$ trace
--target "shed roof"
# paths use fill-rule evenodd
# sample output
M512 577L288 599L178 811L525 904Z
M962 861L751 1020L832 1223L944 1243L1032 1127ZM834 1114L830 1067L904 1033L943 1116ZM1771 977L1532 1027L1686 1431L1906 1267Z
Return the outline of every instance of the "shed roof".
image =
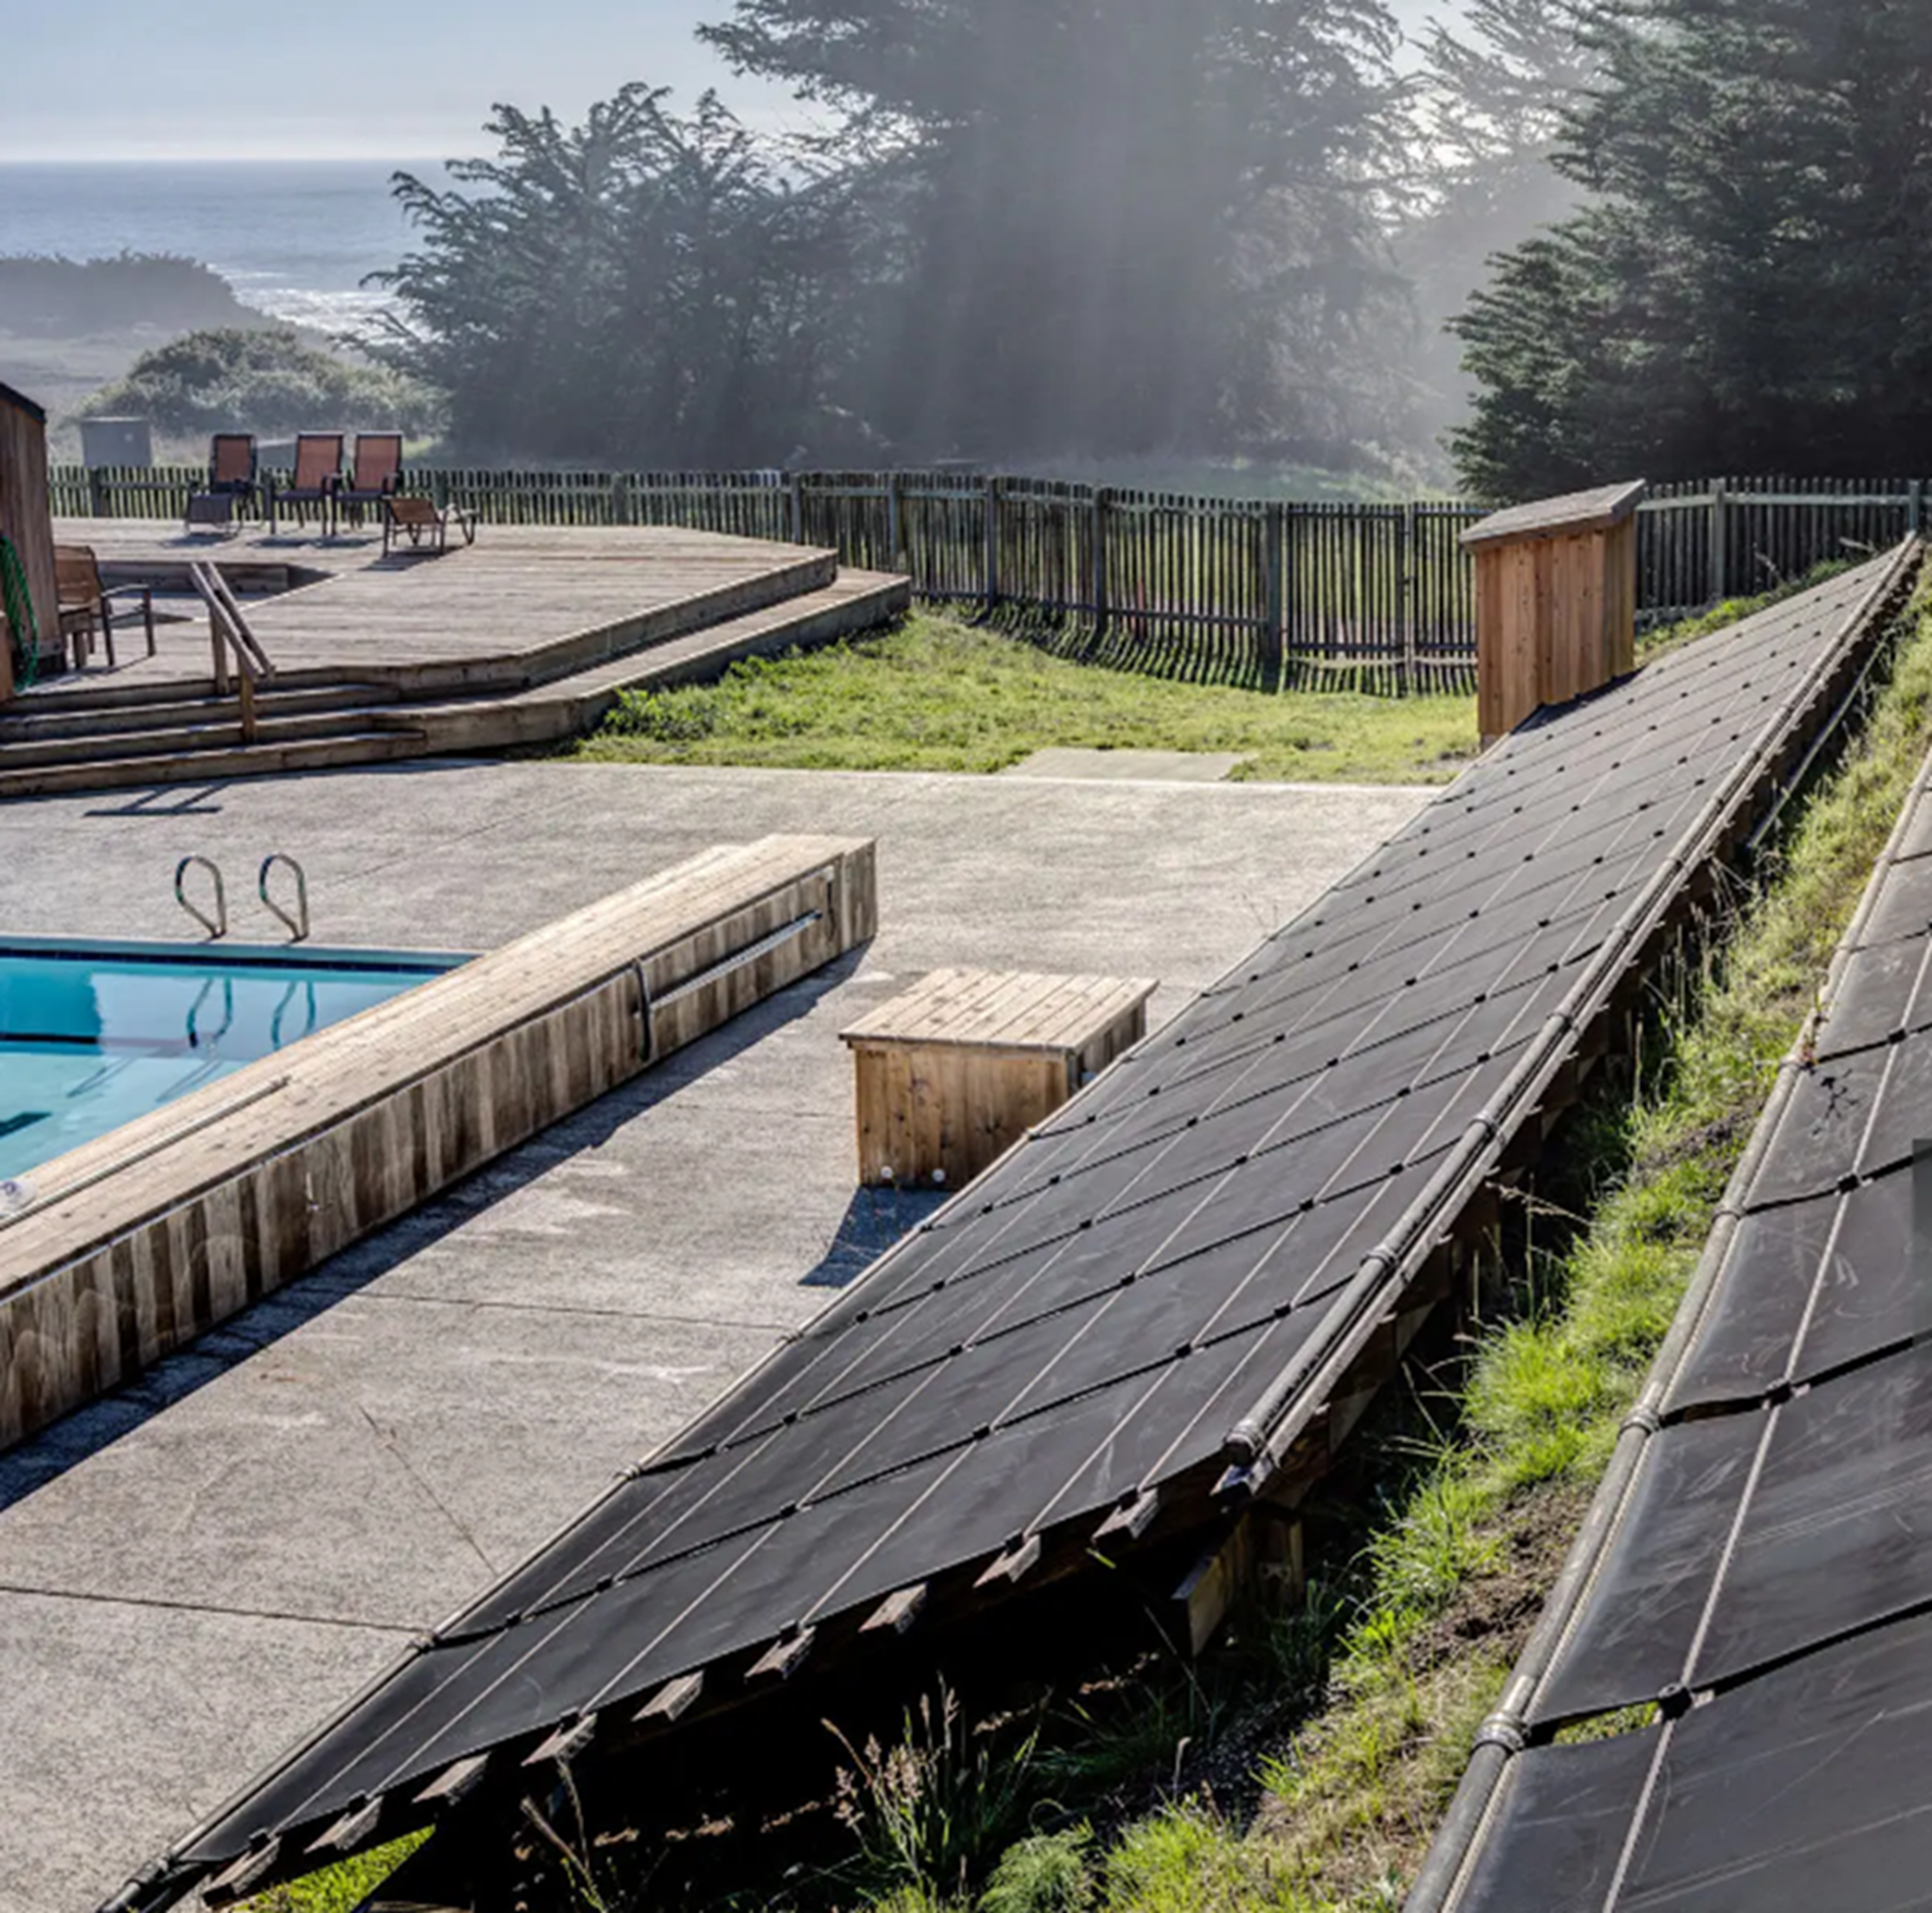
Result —
M46 423L46 415L44 407L4 382L0 381L0 400L28 413L43 425Z
M1500 511L1478 522L1463 534L1462 544L1472 549L1509 540L1544 535L1569 535L1611 528L1630 517L1648 491L1648 481L1639 480L1533 502Z

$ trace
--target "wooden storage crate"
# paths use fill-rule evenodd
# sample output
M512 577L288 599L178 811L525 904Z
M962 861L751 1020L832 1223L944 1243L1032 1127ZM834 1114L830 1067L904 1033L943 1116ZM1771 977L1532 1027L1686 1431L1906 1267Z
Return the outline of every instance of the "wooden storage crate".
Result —
M1145 1033L1146 1005L1158 985L1138 980L945 969L934 973L842 1034L855 1055L859 1181L867 1186L961 1185L968 1183Z
M1539 709L1586 695L1634 670L1638 509L1648 488L1638 481L1512 508L1484 520L1462 535L1475 561L1480 729L1485 746L1511 732Z

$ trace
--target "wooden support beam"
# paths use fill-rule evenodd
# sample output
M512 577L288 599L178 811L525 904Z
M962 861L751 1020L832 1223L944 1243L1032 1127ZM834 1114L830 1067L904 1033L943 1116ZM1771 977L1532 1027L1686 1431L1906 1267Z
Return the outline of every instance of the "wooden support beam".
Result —
M1114 1510L1101 1524L1094 1536L1096 1544L1118 1536L1133 1541L1141 1538L1151 1524L1161 1507L1158 1490L1150 1488L1140 1493L1131 1502Z
M413 1799L413 1804L440 1809L454 1805L469 1794L482 1779L490 1763L491 1755L486 1752L457 1761L441 1771Z
M277 1865L282 1845L280 1837L274 1836L251 1847L218 1874L202 1884L202 1894L204 1903L211 1908L226 1905L247 1895Z
M861 1626L861 1633L895 1633L903 1634L909 1629L926 1605L928 1592L927 1584L920 1583L889 1595Z
M977 1588L984 1589L1004 1585L1015 1585L1040 1561L1043 1545L1038 1534L1023 1538L1006 1551L981 1573L975 1584Z
M594 1712L567 1719L561 1724L524 1760L523 1765L532 1766L550 1763L565 1765L588 1748L597 1735L599 1716Z
M747 1672L747 1681L771 1679L787 1680L808 1655L815 1639L815 1629L807 1627L774 1643Z
M672 1723L682 1717L695 1704L703 1691L706 1676L700 1671L675 1677L665 1684L634 1717L637 1724Z
M383 1808L383 1796L378 1795L348 1809L307 1847L307 1854L349 1853L365 1843L380 1822Z

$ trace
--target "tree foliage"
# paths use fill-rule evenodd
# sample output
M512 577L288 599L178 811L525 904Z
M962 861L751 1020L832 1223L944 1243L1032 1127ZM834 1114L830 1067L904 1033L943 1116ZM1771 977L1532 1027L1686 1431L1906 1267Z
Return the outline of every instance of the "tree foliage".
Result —
M1359 349L1366 326L1394 292L1372 195L1393 161L1394 22L1378 0L740 0L730 22L703 31L736 69L786 82L845 116L825 150L869 185L869 364L881 426L896 442L923 449L1007 455L1026 449L1110 454L1282 441L1336 443L1386 427L1393 389Z
M827 438L827 395L849 347L848 236L837 182L781 175L772 155L709 93L688 117L672 112L665 90L633 83L594 107L580 127L500 105L489 124L498 156L452 165L457 187L439 192L411 175L398 175L396 193L421 233L421 246L385 278L401 301L377 348L389 361L449 393L453 439L470 451L672 467L776 462L803 437Z
M1454 441L1465 481L1485 496L1515 497L1628 472L1663 479L1723 471L1869 475L1917 467L1932 426L1932 321L1923 291L1932 266L1932 12L1908 0L1607 0L1589 31L1604 78L1566 123L1561 169L1591 197L1584 211L1509 254L1458 326L1481 389L1474 420Z
M292 328L213 329L191 332L141 355L125 377L94 394L78 409L80 416L139 414L165 433L192 434L223 430L247 430L267 436L284 435L308 429L399 429L413 436L430 430L437 421L437 401L422 387L385 369L359 365L304 345Z
M1566 115L1579 108L1600 73L1600 56L1580 29L1589 16L1586 0L1467 0L1454 27L1437 22L1427 32L1415 110L1422 161L1414 203L1396 238L1397 260L1413 284L1420 331L1417 361L1421 418L1432 437L1465 416L1470 393L1458 341L1447 328L1482 287L1492 260L1577 209L1581 189L1553 165Z

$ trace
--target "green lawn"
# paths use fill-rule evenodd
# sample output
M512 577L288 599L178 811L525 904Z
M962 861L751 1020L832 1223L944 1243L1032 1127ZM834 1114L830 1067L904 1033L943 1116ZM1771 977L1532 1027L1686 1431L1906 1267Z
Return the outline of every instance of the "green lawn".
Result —
M738 664L720 684L634 695L577 754L599 760L847 770L995 772L1047 746L1242 753L1240 780L1425 783L1451 779L1477 751L1475 699L1464 697L1386 698L1319 691L1273 695L1225 687L1194 685L1059 659L1021 640L930 613L917 613L895 630L817 651Z

